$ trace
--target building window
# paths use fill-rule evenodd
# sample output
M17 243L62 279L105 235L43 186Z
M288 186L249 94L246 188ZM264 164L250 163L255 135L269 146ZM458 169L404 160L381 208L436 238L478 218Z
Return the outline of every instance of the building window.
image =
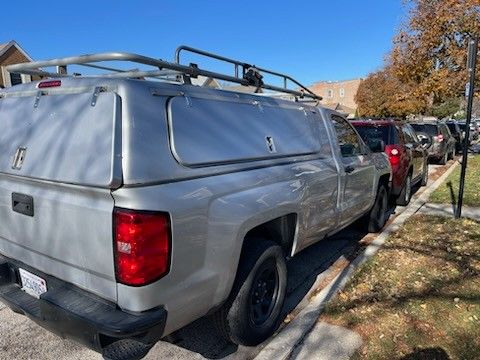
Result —
M344 88L340 88L339 92L339 96L342 98L345 97L345 90Z
M22 83L22 79L21 74L15 73L10 73L11 86L15 85L20 84Z
M328 89L327 92L327 98L333 98L333 91L332 89Z

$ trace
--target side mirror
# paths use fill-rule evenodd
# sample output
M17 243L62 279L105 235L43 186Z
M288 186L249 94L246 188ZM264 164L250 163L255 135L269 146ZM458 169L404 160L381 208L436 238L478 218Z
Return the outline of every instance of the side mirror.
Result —
M432 144L432 139L428 134L424 133L417 133L417 136L420 141L422 146L424 149L428 149Z
M385 144L383 140L379 139L368 139L367 144L367 145L370 149L372 152L377 153L384 152L385 150Z

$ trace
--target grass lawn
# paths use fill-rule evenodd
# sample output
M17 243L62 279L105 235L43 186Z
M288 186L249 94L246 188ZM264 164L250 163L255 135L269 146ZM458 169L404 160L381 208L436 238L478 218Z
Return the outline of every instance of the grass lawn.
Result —
M464 205L480 207L480 155L476 155L476 156L468 158L465 184L464 201ZM458 166L447 179L430 197L430 201L436 203L446 203L450 204L452 203L456 204L458 196L459 181L461 166Z
M454 360L480 359L480 223L465 219L454 219L415 214L405 225L388 239L384 247L370 260L359 269L344 290L327 307L320 320L346 327L359 333L364 340L364 346L355 354L354 359L419 359Z

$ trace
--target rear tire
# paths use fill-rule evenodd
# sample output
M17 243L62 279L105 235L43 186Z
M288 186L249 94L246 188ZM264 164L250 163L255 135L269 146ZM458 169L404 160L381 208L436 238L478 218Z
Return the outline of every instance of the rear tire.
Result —
M441 159L440 158L439 164L441 165L445 165L447 163L448 159L448 153L447 151Z
M281 247L272 241L259 238L253 238L248 240L242 253L235 281L229 299L214 315L214 320L217 328L222 336L233 343L248 346L256 346L271 336L279 326L281 319L283 304L286 296L287 274L286 261Z
M410 172L406 177L404 186L401 191L399 196L396 201L397 205L404 206L408 205L410 202L412 194L412 175Z
M388 193L386 188L383 184L379 186L374 205L367 215L364 217L367 221L367 228L368 232L374 233L378 232L382 230L388 220L389 216L388 199Z
M423 176L422 177L421 186L426 186L428 182L429 172L428 165L428 161L424 166Z

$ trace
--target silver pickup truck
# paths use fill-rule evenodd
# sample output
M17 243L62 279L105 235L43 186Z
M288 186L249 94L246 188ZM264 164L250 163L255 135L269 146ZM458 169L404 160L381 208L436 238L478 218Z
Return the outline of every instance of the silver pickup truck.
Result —
M278 327L286 290L286 261L307 247L362 218L369 231L378 232L388 219L387 203L391 168L380 143L366 145L342 115L321 107L260 94L250 94L192 85L191 79L202 75L254 86L258 89L281 91L302 99L319 100L313 93L266 85L258 68L239 62L242 73L229 76L200 69L196 64L184 65L126 53L108 53L9 66L8 71L43 77L39 80L5 89L0 94L0 299L11 308L61 336L72 338L112 359L139 359L160 339L206 314L212 314L221 334L237 344L254 345L266 340ZM67 65L98 67L109 73L98 76L67 75ZM151 66L146 70L114 70L102 64L108 60ZM56 65L55 74L44 69Z

